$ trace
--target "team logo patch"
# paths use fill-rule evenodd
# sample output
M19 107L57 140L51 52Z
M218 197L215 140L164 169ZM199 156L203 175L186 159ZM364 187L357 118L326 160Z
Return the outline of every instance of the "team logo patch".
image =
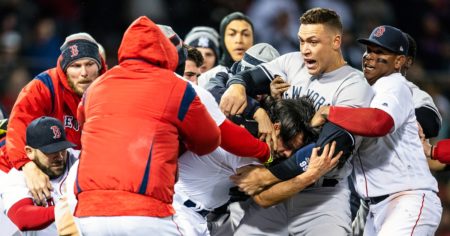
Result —
M58 126L54 125L56 126L52 126L49 128L53 131L54 137L53 135L53 139L59 139L61 136L61 131Z
M204 47L207 48L209 44L209 39L206 37L200 37L198 42L198 46L200 47Z
M379 37L380 37L384 34L385 30L385 27L384 26L380 26L380 28L379 26L374 34L374 36Z
M77 45L73 45L69 47L71 51L71 58L78 56L79 53Z

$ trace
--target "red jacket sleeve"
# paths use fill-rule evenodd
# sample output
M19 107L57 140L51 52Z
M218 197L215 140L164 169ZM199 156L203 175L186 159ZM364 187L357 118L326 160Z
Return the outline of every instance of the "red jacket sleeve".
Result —
M267 144L252 136L245 128L241 127L227 119L219 126L221 133L221 142L220 146L225 150L235 155L243 157L253 157L258 158L261 162L265 162L270 156L270 150Z
M333 123L343 128L353 134L362 136L371 137L379 137L387 135L394 126L394 122L392 117L389 114L382 110L374 108L360 108L340 107L336 107L332 106L329 111L328 120Z
M8 216L11 220L21 231L34 230L39 230L43 229L47 227L54 222L55 218L54 211L54 206L45 207L39 206L35 206L31 198L26 198L21 200L16 203L10 208L8 212Z
M51 112L51 104L52 104L50 92L46 86L39 80L34 79L24 87L20 93L12 110L8 126L6 140L6 147L8 156L11 162L16 169L20 169L22 166L30 161L28 157L26 156L24 151L26 132L26 128L29 123L36 118L42 116Z
M433 159L439 160L442 163L446 164L450 164L450 139L445 139L436 143L436 144L434 147L432 155Z
M178 114L178 118L181 122L180 133L183 141L189 150L199 155L204 155L210 153L218 147L220 143L220 131L215 122L209 114L205 107L201 102L195 91L190 84L187 83L186 89L182 99Z

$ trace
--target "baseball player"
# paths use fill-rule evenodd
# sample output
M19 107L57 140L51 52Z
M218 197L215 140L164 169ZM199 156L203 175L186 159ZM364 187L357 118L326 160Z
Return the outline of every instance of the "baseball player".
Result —
M334 11L321 8L307 10L301 18L301 24L298 35L300 40L300 52L288 53L268 63L263 64L254 69L230 79L230 87L225 93L220 105L225 114L235 114L245 109L241 106L245 101L245 89L250 96L261 93L269 93L271 81L275 75L279 75L292 86L284 93L284 98L294 98L302 96L307 96L313 100L315 109L328 104L356 107L367 107L374 93L363 77L361 72L347 65L342 56L340 47L342 38L342 25L339 17ZM295 195L284 202L287 212L283 216L285 220L272 221L274 212L265 209L261 209L253 214L245 216L236 232L236 235L258 234L273 235L299 234L306 235L323 235L323 231L333 235L347 235L351 233L351 221L349 201L350 194L347 178L352 170L352 165L348 161L340 168L334 170L327 174L312 187ZM275 183L287 178L281 175L286 171L277 172L277 176L265 168L256 168L244 176L239 186L243 189L247 189L247 184L254 185L258 188ZM296 187L294 183L284 189L288 191ZM279 191L272 194L282 196L284 191ZM246 222L258 222L260 219L260 223L251 224ZM297 165L294 161L294 170Z
M367 46L363 58L363 71L367 80L372 86L376 94L370 104L370 108L323 107L317 112L312 121L312 125L317 125L327 119L353 133L374 138L365 138L358 150L354 160L355 166L353 177L355 188L359 195L365 199L369 205L369 211L363 235L434 235L441 219L442 209L441 203L437 193L437 182L430 172L418 133L418 128L411 91L405 78L401 75L400 70L405 65L408 46L408 40L399 29L391 26L379 26L373 30L369 38L357 40Z
M41 116L49 116L57 118L63 123L68 140L76 144L79 150L81 147L81 130L77 116L77 108L83 94L90 85L97 77L105 72L107 68L104 59L100 56L98 44L93 37L86 33L77 33L68 36L60 49L61 53L55 67L41 73L28 83L21 91L12 109L8 127L8 132L6 138L6 144L7 156L15 168L23 170L29 187L36 201L45 204L45 199L49 197L50 193L49 187L50 185L49 178L31 161L26 156L24 152L25 140L25 130L28 124L34 119Z
M199 156L189 151L183 154L179 160L179 179L175 186L175 193L173 205L177 213L175 220L179 225L182 232L186 235L209 235L207 224L205 217L210 211L225 204L229 199L228 190L234 185L228 177L237 173L241 167L251 165L262 165L256 159L239 157L223 150L219 148L207 155ZM270 116L275 125L278 140L278 148L274 151L280 155L289 156L293 150L302 146L307 139L307 135L313 132L305 125L314 113L314 109L307 99L296 100L292 99L287 99L273 103ZM319 162L325 159L317 158L317 152L313 154L312 163L305 176L312 175L311 179L315 179L326 173L337 164L338 157L332 161L330 156L328 162ZM265 202L264 196L255 194L254 199L258 202ZM323 152L323 157L334 154L334 145L332 150ZM295 135L290 139L286 141L286 133L291 133Z
M406 81L412 92L412 96L415 109L415 115L420 126L419 129L419 134L423 140L424 151L426 155L430 154L430 149L426 150L429 144L426 140L437 136L442 122L441 116L431 96L410 81ZM366 201L360 200L354 190L351 195L360 203L360 206L357 215L352 224L353 232L353 236L363 235L364 227L369 207ZM408 40L408 52L407 52L405 65L402 67L401 72L403 76L406 76L407 72L414 62L417 49L416 41L407 33L403 33Z
M55 217L54 211L55 205L62 196L63 188L69 169L78 157L79 152L70 148L77 146L66 140L66 135L62 123L58 120L54 118L45 116L36 119L29 124L26 130L26 140L25 153L43 172L49 176L53 189L51 193L51 198L47 200L48 206L36 206L32 195L26 186L24 173L15 169L11 170L0 184L0 194L8 216L21 231L26 235L57 235L56 227L54 223Z
M199 154L206 154L216 149L220 143L220 130L199 99L195 91L189 83L181 80L173 74L176 68L184 68L184 61L179 60L178 51L154 23L148 17L142 16L133 21L124 33L119 52L119 64L109 70L100 78L93 83L85 94L79 109L80 122L84 121L82 141L83 146L76 181L76 194L78 201L75 211L82 233L88 235L114 234L119 235L145 235L151 232L167 235L180 235L177 226L173 221L174 210L172 204L180 145ZM120 121L121 126L114 125ZM108 171L103 170L106 164Z

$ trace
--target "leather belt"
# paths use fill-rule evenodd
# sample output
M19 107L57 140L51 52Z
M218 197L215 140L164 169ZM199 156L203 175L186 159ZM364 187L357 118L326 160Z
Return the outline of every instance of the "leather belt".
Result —
M196 209L197 204L194 202L188 199L189 200L186 200L183 204L187 207L192 208L192 209L203 217L206 217L210 212L210 211L203 209L202 210Z

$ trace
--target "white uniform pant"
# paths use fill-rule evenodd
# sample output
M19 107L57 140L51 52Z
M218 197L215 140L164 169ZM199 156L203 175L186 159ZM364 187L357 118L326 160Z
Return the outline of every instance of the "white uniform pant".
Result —
M179 230L172 216L163 218L139 216L112 216L110 217L81 217L77 219L81 233L84 236L124 236L145 236L149 235L170 236L178 236L183 235Z
M207 226L207 222L205 218L191 208L184 205L181 197L177 193L174 196L173 206L176 212L174 218L175 222L179 225L179 228L183 235L190 236L209 236L210 234Z
M368 236L375 235L382 236L394 235L398 236L409 235L431 236L435 234L440 222L442 213L442 207L441 202L437 194L431 191L417 190L412 191L406 191L397 193L392 195L375 205L370 205L365 228L363 234Z

